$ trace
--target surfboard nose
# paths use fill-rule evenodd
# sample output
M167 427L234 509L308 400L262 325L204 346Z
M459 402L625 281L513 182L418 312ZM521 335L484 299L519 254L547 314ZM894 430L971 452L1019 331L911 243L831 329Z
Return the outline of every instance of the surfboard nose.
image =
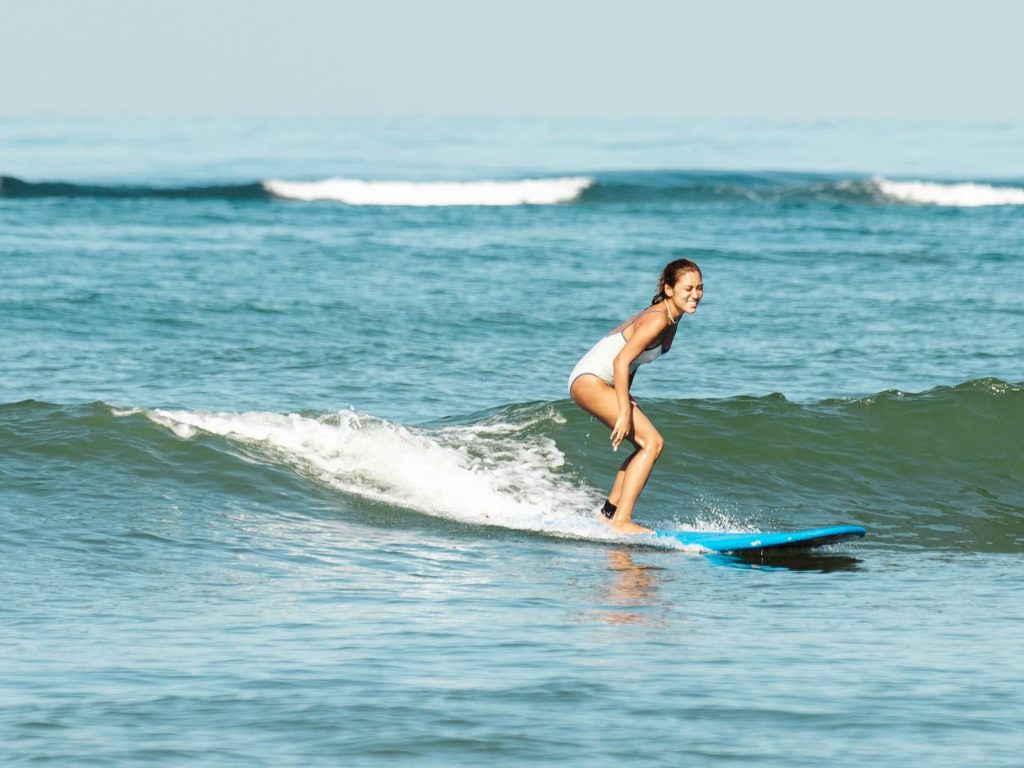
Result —
M792 531L734 532L700 531L679 531L655 530L656 536L671 538L686 546L697 546L714 553L724 553L787 548L813 548L852 540L864 537L867 532L864 527L855 525L841 525L830 527Z

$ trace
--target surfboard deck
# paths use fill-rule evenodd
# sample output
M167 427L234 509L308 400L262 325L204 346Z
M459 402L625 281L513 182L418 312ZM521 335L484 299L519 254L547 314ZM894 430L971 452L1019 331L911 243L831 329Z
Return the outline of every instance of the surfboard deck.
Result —
M736 532L684 531L655 530L656 536L671 538L685 545L696 545L714 553L729 553L768 550L812 548L860 538L866 536L866 528L853 525L842 525L822 528L775 532L766 531L749 533Z

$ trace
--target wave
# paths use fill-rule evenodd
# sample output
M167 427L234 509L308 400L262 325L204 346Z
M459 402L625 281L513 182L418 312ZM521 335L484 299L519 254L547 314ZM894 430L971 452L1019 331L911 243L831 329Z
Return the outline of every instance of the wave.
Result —
M885 206L892 205L931 205L951 207L973 207L1003 205L1024 205L1024 186L1016 186L1009 183L947 182L915 180L895 181L879 176L839 176L820 174L777 172L653 171L640 173L630 172L599 175L596 184L582 195L582 202L642 202L646 201L741 202L772 204L805 204L812 203Z
M81 184L68 182L29 182L9 176L0 176L0 198L79 197L127 199L140 198L256 200L327 201L352 206L396 206L419 207L550 205L570 204L587 205L658 203L740 203L782 205L826 204L892 206L939 206L959 208L1024 205L1024 185L1010 182L895 180L879 177L777 172L678 171L631 171L580 174L566 177L447 181L391 181L345 178L330 178L312 181L271 179L240 184L174 187Z
M260 182L239 184L166 187L131 185L108 185L86 184L59 181L51 182L29 182L10 176L0 176L0 198L105 198L128 199L162 198L179 199L231 199L250 200L271 199L271 195Z
M353 496L465 523L589 538L612 538L604 527L587 512L594 507L594 491L558 479L565 458L549 435L530 431L540 423L556 424L561 418L555 409L547 407L511 418L486 419L474 424L447 426L433 429L408 427L353 411L317 415L156 410L143 411L148 419L188 441L201 434L216 435L244 444L266 459L283 462L308 477Z
M593 179L586 177L531 179L504 181L419 182L405 181L373 181L337 178L308 182L295 182L272 180L264 182L264 188L277 197L305 201L328 200L354 205L401 206L485 206L548 205L569 202L578 198L581 192L593 184Z
M206 485L205 495L252 498L280 507L281 497L270 488L288 486L289 479L280 475L282 468L294 479L356 501L367 515L383 507L388 515L410 512L460 523L592 540L616 540L616 536L593 515L598 492L564 475L564 456L549 433L564 420L554 406L503 409L500 414L466 423L423 427L405 426L351 410L323 413L228 412L114 407L104 403L64 406L28 401L0 407L0 476L44 477L53 472L55 488L68 488L60 467L91 467L102 474L137 475L141 487L158 475L174 486ZM69 484L73 487L103 487L104 477ZM262 466L267 477L252 474Z
M424 182L408 181L382 181L336 178L313 181L268 180L244 184L174 187L100 185L65 182L28 182L9 176L0 176L0 198L39 198L43 197L139 199L146 198L254 200L332 201L355 206L403 206L412 207L550 205L574 201L594 181L587 177L477 181Z
M968 182L960 183L942 183L919 181L891 181L884 179L879 179L874 182L882 193L892 199L908 203L952 207L971 207L1017 205L1024 205L1024 187L998 186Z
M368 506L471 524L593 540L613 539L594 513L621 456L608 450L606 432L567 401L514 404L425 425L407 426L353 411L294 414L52 405L29 402L0 406L1 471L20 455L32 458L24 470L33 476L63 478L66 466L96 465L98 471L138 472L140 477L167 476L190 486L202 480L230 497L261 485L269 495L287 483L307 483ZM644 407L666 439L667 448L644 495L638 519L663 527L745 530L856 523L868 526L872 542L905 549L940 548L971 551L1024 552L1024 456L1018 429L1024 421L1024 385L985 379L915 394L891 391L860 399L798 404L778 395L710 400L653 400Z

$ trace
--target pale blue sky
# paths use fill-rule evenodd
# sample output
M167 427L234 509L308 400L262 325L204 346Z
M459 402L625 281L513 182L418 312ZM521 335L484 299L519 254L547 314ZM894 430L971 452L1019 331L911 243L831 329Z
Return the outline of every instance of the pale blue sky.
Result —
M333 0L4 0L0 8L0 114L296 114L786 118L1024 119L1024 1L995 0L632 0L623 3L597 0Z

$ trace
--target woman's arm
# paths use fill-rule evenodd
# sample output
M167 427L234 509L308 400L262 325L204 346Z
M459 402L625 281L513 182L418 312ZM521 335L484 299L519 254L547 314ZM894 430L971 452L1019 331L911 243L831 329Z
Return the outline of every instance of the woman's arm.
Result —
M633 332L623 348L613 361L614 384L619 414L611 434L613 450L617 450L620 443L632 430L632 411L629 392L631 381L629 367L636 358L657 339L662 335L669 323L668 318L661 314L652 313L642 317L633 324Z

